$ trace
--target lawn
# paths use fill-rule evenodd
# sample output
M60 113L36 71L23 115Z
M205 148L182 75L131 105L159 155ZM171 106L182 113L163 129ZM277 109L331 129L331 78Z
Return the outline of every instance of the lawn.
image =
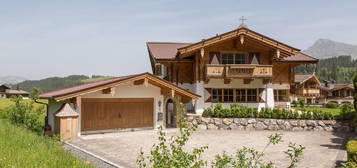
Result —
M316 107L303 107L305 110L310 111L319 111L331 113L335 116L337 116L341 113L341 109L339 108L332 108ZM300 107L296 107L293 109L297 109L298 110L303 108Z
M41 136L26 129L11 124L6 120L0 118L0 168L11 168L36 167L47 168L64 168L62 167L70 168L79 167L88 168L92 167L89 163L77 160L76 158L62 148L60 142L51 138L45 136Z

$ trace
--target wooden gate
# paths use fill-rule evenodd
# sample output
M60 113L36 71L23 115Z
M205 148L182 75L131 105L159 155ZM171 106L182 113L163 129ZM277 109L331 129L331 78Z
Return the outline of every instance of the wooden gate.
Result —
M82 99L81 125L81 130L84 131L109 130L115 129L128 128L153 127L153 98L94 98L89 98L87 99Z

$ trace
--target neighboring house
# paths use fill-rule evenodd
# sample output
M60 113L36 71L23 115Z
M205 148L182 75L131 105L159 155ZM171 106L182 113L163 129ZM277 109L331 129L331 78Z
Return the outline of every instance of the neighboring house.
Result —
M320 87L321 91L320 101L323 103L334 102L338 104L353 104L354 100L353 96L354 90L353 84L339 84L329 83L325 83L325 85Z
M148 51L151 62L153 73L158 76L166 80L201 96L194 106L187 105L188 110L200 114L207 108L220 101L224 106L228 106L232 104L241 104L247 106L260 108L265 107L272 107L290 108L290 93L291 85L295 84L295 75L293 71L294 67L304 64L318 63L318 59L309 56L300 52L300 50L248 29L245 25L241 25L239 28L223 34L217 35L207 39L203 39L195 43L153 42L147 42Z
M161 126L168 127L175 127L176 123L175 103L178 102L186 103L195 101L199 96L175 85L167 81L147 73L133 75L113 78L109 79L45 93L40 95L40 98L48 99L48 112L46 121L47 133L59 133L62 139L71 139L81 134L120 130L151 129Z
M13 90L8 87L5 85L1 85L0 88L0 98L10 98L12 96L21 96L26 99L27 98L29 97L29 93L25 91L21 90Z
M320 91L320 86L321 84L319 80L315 74L309 74L307 75L295 75L295 81L294 85L291 86L291 90L293 97L292 95L292 100L296 100L301 99L305 100L305 103L308 104L315 104L319 103Z
M5 85L0 85L0 98L6 98L6 91L10 89L10 88Z

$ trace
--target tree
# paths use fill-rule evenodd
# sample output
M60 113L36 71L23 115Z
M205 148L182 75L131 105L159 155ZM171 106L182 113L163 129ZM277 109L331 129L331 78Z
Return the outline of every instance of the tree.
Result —
M354 92L354 104L355 112L357 112L357 73L355 73L353 77Z

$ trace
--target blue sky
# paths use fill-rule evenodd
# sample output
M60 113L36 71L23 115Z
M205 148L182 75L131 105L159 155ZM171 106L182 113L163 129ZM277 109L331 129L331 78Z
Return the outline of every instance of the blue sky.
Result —
M229 0L225 1L209 0L188 1L182 0L160 0L124 1L116 0L94 1L90 0L64 1L19 1L15 0L7 1L0 1L0 76L21 76L30 79L37 79L54 76L65 76L73 74L98 75L110 75L117 76L148 71L151 72L150 63L145 42L156 41L193 42L232 30L239 26L239 17L243 15L247 18L247 25L251 29L300 49L305 49L314 43L318 38L325 38L352 44L357 44L357 1L303 0L295 1L279 0L249 1Z

